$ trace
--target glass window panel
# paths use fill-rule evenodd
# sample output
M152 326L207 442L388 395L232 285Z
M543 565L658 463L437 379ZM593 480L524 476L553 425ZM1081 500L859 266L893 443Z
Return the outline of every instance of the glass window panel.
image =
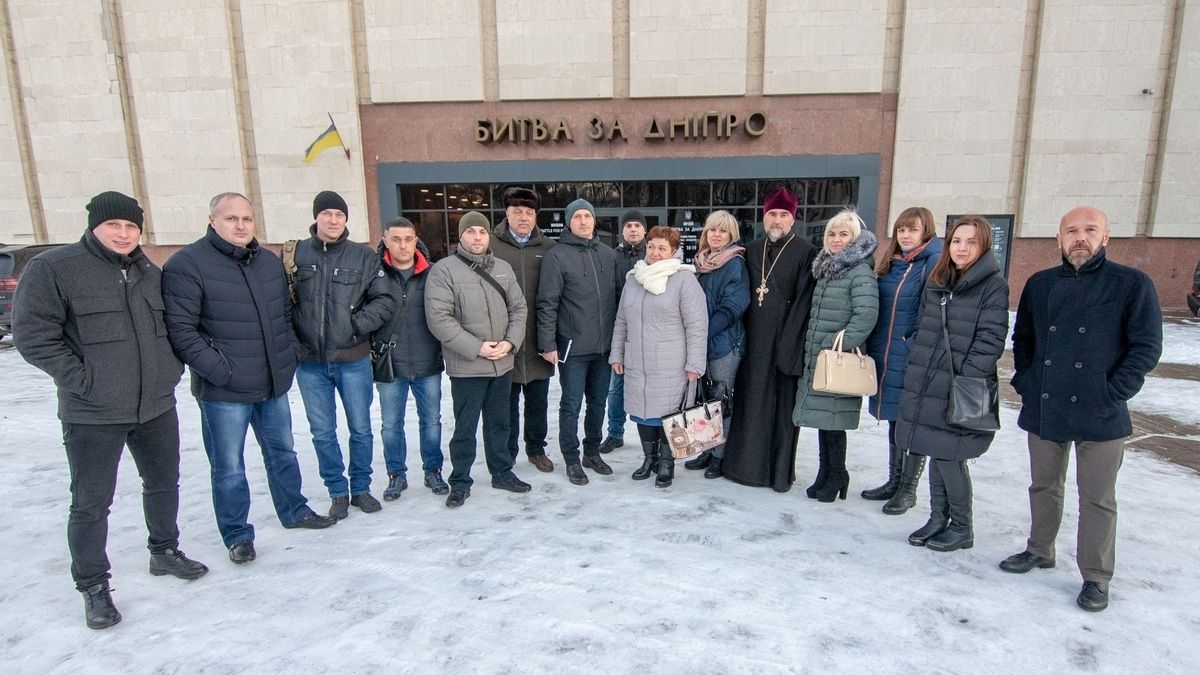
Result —
M452 210L460 210L465 211L485 209L484 204L490 202L490 186L486 184L460 184L446 186L446 208Z
M577 192L575 183L544 183L536 185L534 189L538 192L541 198L541 206L543 209L550 208L565 208L569 203L577 198Z
M444 185L436 184L426 184L424 185L397 185L397 195L399 203L399 209L404 210L427 209L445 209L445 194Z
M762 210L755 208L726 208L735 217L738 222L740 242L744 245L755 238L755 229L757 224L759 232L761 232L761 219L759 216Z
M661 181L644 181L640 182L627 182L623 184L623 204L626 208L657 207L665 206L666 198L665 182Z
M430 251L432 260L438 260L448 254L448 246L446 224L446 215L444 211L405 211L401 214L416 225L418 237L422 240Z
M712 204L716 206L752 206L756 204L756 182L752 180L717 180L713 182Z
M824 178L810 181L807 204L819 206L828 205L845 205L857 203L857 178Z
M564 228L564 211L560 210L546 210L544 209L539 211L537 218L537 224L542 233L556 241L558 240Z
M709 181L676 181L668 183L669 206L682 207L700 207L707 208L711 203L711 186Z
M603 208L620 207L621 199L620 184L613 182L586 182L577 184L578 196L587 200L596 208Z
M697 252L698 246L698 238L709 212L707 209L695 208L681 208L668 210L668 224L679 231L681 235L681 248L683 249L685 262L690 262Z

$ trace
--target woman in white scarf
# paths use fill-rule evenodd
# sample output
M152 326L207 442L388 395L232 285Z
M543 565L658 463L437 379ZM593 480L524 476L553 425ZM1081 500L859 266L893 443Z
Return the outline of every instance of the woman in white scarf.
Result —
M705 296L692 267L673 257L680 244L680 232L669 227L658 225L647 234L646 257L637 263L627 278L617 313L609 362L617 374L624 374L625 410L637 424L644 454L644 464L631 476L636 480L643 480L656 473L656 487L671 486L675 465L660 419L679 410L691 383L695 383L705 371L708 320Z

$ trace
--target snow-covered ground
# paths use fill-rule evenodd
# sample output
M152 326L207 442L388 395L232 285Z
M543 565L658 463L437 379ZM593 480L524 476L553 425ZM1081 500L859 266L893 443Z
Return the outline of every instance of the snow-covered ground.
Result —
M1131 451L1121 474L1118 568L1108 612L1087 614L1073 604L1081 582L1074 564L1075 490L1069 487L1056 568L1012 576L997 569L999 560L1023 549L1028 525L1026 449L1012 409L1003 410L1004 426L990 452L971 465L975 486L975 548L944 555L908 545L904 538L928 516L924 480L918 508L901 517L886 516L856 493L882 481L886 463L885 427L868 417L850 437L851 497L831 505L807 500L803 491L815 471L815 431L801 432L797 488L785 494L707 479L679 467L675 485L665 491L628 479L641 454L631 443L607 457L617 474L578 488L567 483L552 439L555 474L541 474L522 459L516 472L535 487L527 496L492 490L481 457L475 468L476 487L464 508L450 512L416 480L401 500L323 531L283 531L270 508L260 457L252 439L247 450L259 560L241 568L229 562L215 527L196 407L183 382L178 390L183 444L180 524L183 550L210 565L211 573L193 583L149 575L136 470L128 455L122 463L108 546L122 624L99 632L84 627L81 596L72 589L65 537L68 473L49 379L23 362L7 340L0 347L0 459L6 467L0 487L13 509L0 525L7 554L0 558L0 640L4 673L85 672L714 672L1200 672L1200 558L1194 504L1200 476L1151 456ZM318 511L327 508L297 390L292 391L293 421L307 493ZM375 460L377 496L386 478L380 449ZM443 422L450 419L447 386Z
M1178 323L1167 323L1163 325L1164 341L1163 351L1160 361L1164 363L1200 364L1200 319L1188 318Z

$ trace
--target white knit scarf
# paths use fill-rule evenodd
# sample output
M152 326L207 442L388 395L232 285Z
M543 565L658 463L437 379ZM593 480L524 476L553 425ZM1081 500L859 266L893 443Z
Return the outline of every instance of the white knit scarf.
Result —
M632 270L635 280L649 292L656 295L662 294L666 289L669 277L680 271L688 271L694 273L695 269L692 265L688 265L675 258L671 258L653 263L648 265L644 260L638 261L634 266Z

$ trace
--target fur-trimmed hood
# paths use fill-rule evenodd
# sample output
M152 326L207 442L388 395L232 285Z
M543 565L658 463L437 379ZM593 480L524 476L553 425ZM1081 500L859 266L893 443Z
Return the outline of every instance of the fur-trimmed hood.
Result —
M872 258L877 246L877 240L873 232L867 229L863 229L858 237L838 253L832 254L823 249L819 251L813 263L812 271L815 279L827 278L832 279L840 278L857 265Z

